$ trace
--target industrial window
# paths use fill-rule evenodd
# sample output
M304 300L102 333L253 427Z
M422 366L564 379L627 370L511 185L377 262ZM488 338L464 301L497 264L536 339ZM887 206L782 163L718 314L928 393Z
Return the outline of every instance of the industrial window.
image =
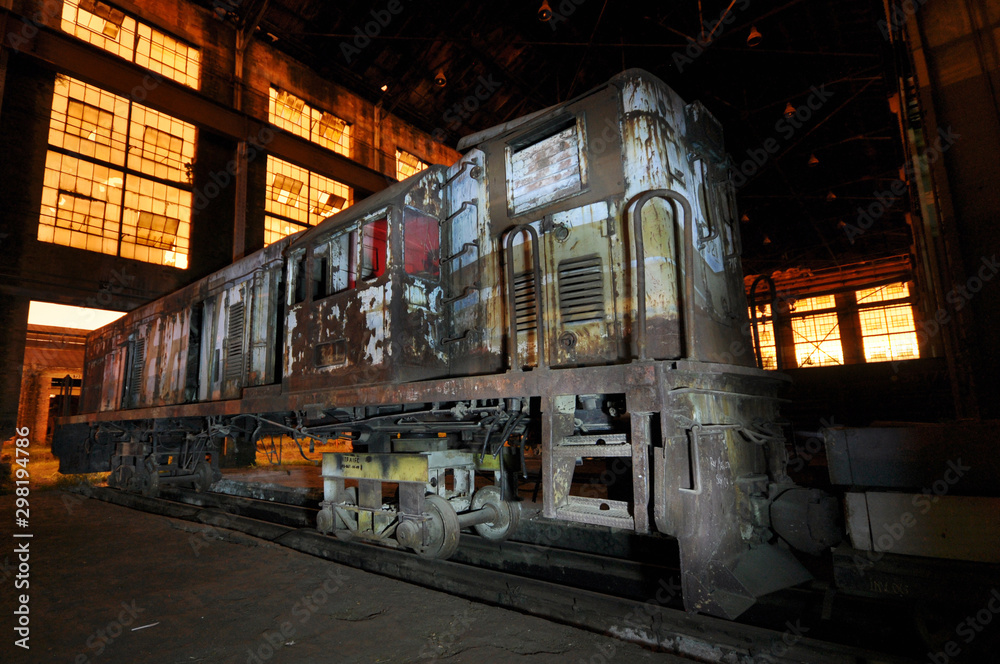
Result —
M107 203L103 201L60 190L56 213L56 227L99 236L103 234L103 224Z
M63 6L61 26L63 30L100 48L180 83L198 89L200 72L200 51L130 16L106 3L93 0L66 0Z
M409 274L430 279L437 279L439 275L440 247L439 221L433 217L427 216L415 210L407 209L404 212L403 230L404 240L404 257L405 271Z
M384 274L387 266L388 236L388 219L384 217L365 223L362 228L361 269L360 277L365 280L376 279Z
M791 325L795 342L795 349L798 367L841 365L845 362L841 345L838 319L835 307L835 299L833 295L828 295L799 300L791 305L792 317ZM822 312L803 316L800 314L813 311Z
M64 76L57 76L54 93L48 141L51 146L118 166L124 166L127 143L129 101L124 98L98 88Z
M59 76L55 86L38 233L42 241L185 269L187 265L191 201L189 166L194 161L195 127L75 79Z
M268 215L265 218L265 244L269 245L283 238L301 231L304 227L289 221Z
M416 156L410 153L397 148L395 153L396 157L396 179L400 181L404 180L415 174L427 169L429 165L421 160Z
M38 240L117 256L121 210L123 172L49 150L47 154L42 197L42 204L38 234Z
M915 329L912 307L908 300L909 290L906 283L895 283L879 287L857 291L856 295L857 299L866 362L874 362L913 359L919 358L919 351Z
M302 99L286 91L271 86L269 97L269 121L278 127L345 156L351 157L351 125L332 114L310 106Z
M285 161L268 155L267 170L267 198L265 202L265 244L270 244L286 236L315 225L350 205L352 194L351 189L345 185Z
M757 306L757 330L760 343L760 352L763 368L769 370L777 370L777 363L776 344L774 334L773 320L771 316L771 305L766 304ZM751 341L753 338L753 334L751 330Z
M194 159L195 129L193 125L140 105L134 104L129 127L130 137L127 167L158 178L180 182L190 182L190 172Z
M138 40L136 44L135 63L180 83L196 88L199 86L200 54L198 50L166 34L156 30L145 24L138 23Z

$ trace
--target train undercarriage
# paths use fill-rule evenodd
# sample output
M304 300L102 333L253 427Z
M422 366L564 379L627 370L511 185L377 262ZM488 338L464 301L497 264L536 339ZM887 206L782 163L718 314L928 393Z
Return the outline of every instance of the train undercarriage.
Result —
M336 439L350 439L351 452L322 452L324 496L316 527L322 532L411 549L426 557L447 558L456 550L461 529L472 527L482 536L500 540L514 533L521 513L515 485L525 470L525 448L540 454L540 499L544 518L676 537L680 550L685 601L688 608L733 619L762 595L810 578L790 549L817 553L840 541L836 501L819 491L797 487L786 475L785 443L776 407L781 378L755 369L688 361L641 361L626 365L555 370L545 369L396 385L348 387L317 393L283 395L248 389L239 413L197 415L211 403L149 409L150 419L115 422L71 425L88 440L75 466L63 453L64 472L111 471L112 485L153 495L159 485L176 482L206 488L217 477L220 452L228 445L253 445L272 436L289 436L313 452ZM573 478L582 459L616 465L615 485L596 492Z

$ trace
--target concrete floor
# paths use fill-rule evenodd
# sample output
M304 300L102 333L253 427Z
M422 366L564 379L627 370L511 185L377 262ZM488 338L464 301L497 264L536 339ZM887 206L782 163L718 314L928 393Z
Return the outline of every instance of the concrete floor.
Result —
M684 662L676 656L654 653L617 640L347 568L241 534L134 511L56 490L34 491L31 497L30 590L15 590L15 539L6 536L0 554L0 662L146 663L383 662L536 662L541 663ZM13 623L17 593L30 593L30 652L14 646ZM14 496L0 496L0 518L5 525L13 522Z

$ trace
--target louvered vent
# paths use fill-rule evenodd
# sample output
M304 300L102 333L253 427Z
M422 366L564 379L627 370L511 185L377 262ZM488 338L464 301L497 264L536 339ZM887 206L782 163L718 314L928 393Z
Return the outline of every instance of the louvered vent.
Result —
M558 267L559 305L562 323L572 323L604 320L605 312L605 302L603 284L604 275L600 256L592 256L563 260Z
M537 319L535 303L535 288L533 271L528 271L515 275L515 307L518 333L536 329L537 325Z
M145 358L145 351L146 339L138 339L135 341L131 372L131 380L129 386L129 400L131 407L137 405L143 377Z
M244 305L241 301L229 306L229 318L227 344L227 358L224 380L237 380L242 378L244 358L243 348L244 326Z

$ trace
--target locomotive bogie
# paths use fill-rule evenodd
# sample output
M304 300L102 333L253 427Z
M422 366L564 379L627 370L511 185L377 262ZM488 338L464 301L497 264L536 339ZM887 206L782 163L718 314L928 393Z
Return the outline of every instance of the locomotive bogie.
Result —
M324 496L317 527L322 531L362 538L393 546L403 546L429 557L449 557L457 546L459 530L463 527L476 527L488 533L492 539L501 539L511 534L517 525L519 506L503 499L502 492L492 485L476 490L475 473L483 468L471 451L441 449L422 453L367 454L323 453ZM386 482L396 485L397 500L386 503L384 495ZM356 487L346 487L347 480L356 481Z

